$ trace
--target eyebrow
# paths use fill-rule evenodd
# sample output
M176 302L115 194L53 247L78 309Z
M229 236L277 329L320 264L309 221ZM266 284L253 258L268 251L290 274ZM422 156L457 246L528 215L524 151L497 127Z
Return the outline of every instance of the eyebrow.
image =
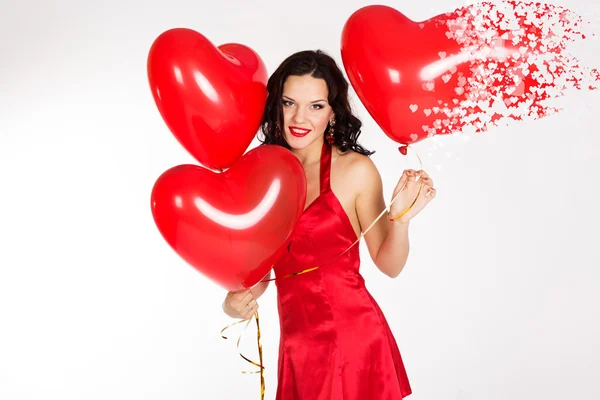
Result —
M319 99L319 100L312 101L311 104L314 103L316 103L322 101L326 102L327 101L323 99ZM288 96L282 95L282 97L284 97L292 101L296 101L295 100Z

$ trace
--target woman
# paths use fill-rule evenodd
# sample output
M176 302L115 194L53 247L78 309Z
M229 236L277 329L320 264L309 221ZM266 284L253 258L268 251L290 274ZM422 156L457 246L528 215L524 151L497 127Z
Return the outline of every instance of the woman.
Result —
M362 229L366 229L386 207L379 173L368 156L372 154L357 143L362 123L352 114L348 100L348 83L332 58L320 51L304 51L292 55L283 62L269 79L267 87L269 93L262 123L263 143L281 145L291 150L301 161L307 177L307 199L305 209L294 231L287 252L274 267L281 329L278 370L277 400L400 399L411 394L411 389L396 342L380 309L365 287L364 280L359 272L359 246L355 246L341 256L335 258L357 240ZM383 273L393 278L398 276L405 265L409 251L408 229L410 220L429 203L436 193L431 178L423 171L405 170L393 194L404 188L389 210L391 218L386 215L364 236L371 258ZM257 300L267 288L269 282L262 282L248 291L228 294L223 305L225 313L234 318L249 319L258 309ZM419 185L423 185L418 199L409 212L397 219L412 203L419 192ZM320 268L300 275L287 276L316 266Z

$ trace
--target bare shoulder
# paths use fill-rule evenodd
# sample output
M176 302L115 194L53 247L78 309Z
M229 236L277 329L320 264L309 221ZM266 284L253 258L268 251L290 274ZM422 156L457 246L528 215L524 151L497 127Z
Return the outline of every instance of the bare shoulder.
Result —
M332 190L340 202L349 218L357 237L361 234L361 223L359 215L360 204L370 204L373 200L371 199L381 197L382 185L379 173L374 163L369 157L351 150L342 153L336 147L332 154L331 183Z
M344 185L348 185L355 189L355 194L368 190L375 190L381 187L381 179L380 174L375 164L370 157L361 154L351 150L343 153L336 148L332 160L335 164L335 174L338 176L336 180Z

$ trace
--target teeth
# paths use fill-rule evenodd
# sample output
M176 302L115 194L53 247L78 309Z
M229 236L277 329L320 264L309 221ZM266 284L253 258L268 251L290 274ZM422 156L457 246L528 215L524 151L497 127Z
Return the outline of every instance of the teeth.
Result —
M295 128L291 128L291 130L292 130L299 133L305 133L311 131L307 129Z

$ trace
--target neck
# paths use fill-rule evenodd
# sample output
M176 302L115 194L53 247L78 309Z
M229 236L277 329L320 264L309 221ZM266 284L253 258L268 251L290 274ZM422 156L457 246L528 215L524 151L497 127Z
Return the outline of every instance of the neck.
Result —
M310 165L320 162L323 144L324 144L324 139L318 139L306 147L302 149L292 149L292 151L297 157L299 159L303 166Z

